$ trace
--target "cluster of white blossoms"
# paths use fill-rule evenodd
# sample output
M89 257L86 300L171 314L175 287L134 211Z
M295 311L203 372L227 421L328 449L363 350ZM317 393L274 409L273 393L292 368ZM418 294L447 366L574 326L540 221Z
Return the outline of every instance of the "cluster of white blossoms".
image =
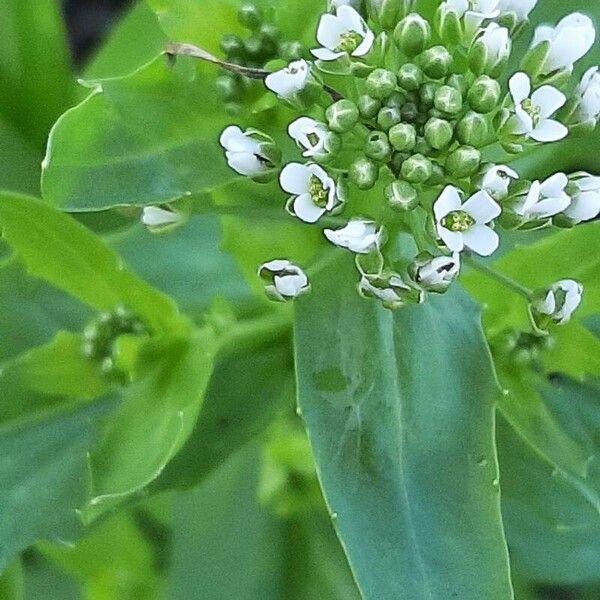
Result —
M530 230L545 227L569 227L596 218L600 212L600 178L588 173L557 173L543 180L525 180L512 166L489 161L503 151L506 164L526 148L562 140L573 130L591 131L600 117L600 74L597 67L590 68L570 96L566 95L575 63L591 49L596 35L590 18L578 13L566 16L555 26L538 26L519 69L505 77L514 39L522 33L537 0L445 0L433 15L419 15L410 0L331 0L317 27L313 61L299 59L265 77L265 86L298 114L286 131L299 148L298 156L282 166L277 143L265 133L229 126L220 138L230 167L260 183L276 177L288 198L283 205L292 218L322 228L324 241L356 255L358 290L363 296L380 300L388 309L422 301L428 292L444 293L458 276L463 263L474 255L490 256L499 248L501 230ZM565 322L581 300L581 285L566 279L530 296L530 309L539 326ZM302 267L278 258L258 267L271 299L290 300L311 289Z

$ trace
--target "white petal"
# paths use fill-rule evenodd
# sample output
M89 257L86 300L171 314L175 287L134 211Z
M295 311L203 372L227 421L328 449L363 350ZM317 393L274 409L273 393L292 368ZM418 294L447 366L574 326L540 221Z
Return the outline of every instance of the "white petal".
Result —
M245 176L254 176L264 172L265 170L265 165L253 154L246 152L227 152L226 154L229 166L238 173Z
M227 127L222 133L220 137L220 143L225 149L229 149L229 145L233 139L243 135L242 131L239 127L231 125Z
M181 215L176 212L163 209L158 207L148 206L143 209L142 217L141 219L143 224L150 227L166 225L177 223L181 220Z
M453 252L461 252L464 247L464 241L463 234L459 232L453 232L441 226L437 227L438 234L440 238L449 249Z
M331 61L341 57L346 54L343 52L335 52L329 49L325 48L318 48L311 50L311 53L317 58L324 61Z
M512 133L518 135L529 134L533 129L533 119L528 113L524 111L520 104L515 107L515 114L509 122L509 128Z
M374 33L369 29L366 33L365 37L361 43L351 55L361 57L367 54L371 49L375 40Z
M310 194L303 194L298 196L293 203L293 209L296 216L306 223L316 223L322 215L325 214L326 210L315 205L311 198Z
M563 173L556 173L543 182L540 187L540 192L543 197L558 197L563 193L568 183L568 177Z
M484 224L489 222L497 217L501 214L501 208L491 197L486 191L479 191L470 198L463 204L462 209L466 212L479 224Z
M298 163L290 163L284 167L280 175L280 186L287 192L296 195L300 195L308 192L310 180L312 174L306 165Z
M549 119L540 122L534 130L529 134L532 139L541 142L554 142L563 139L568 135L569 131L567 127L557 121Z
M308 283L306 275L302 274L296 275L288 275L280 276L276 275L274 278L275 287L280 294L287 297L294 298L298 296Z
M348 29L343 22L333 15L329 14L326 14L321 17L317 32L317 41L323 46L331 50L335 50L339 45L341 36L348 31Z
M356 33L363 34L366 30L366 26L361 16L353 7L346 5L337 8L337 17L342 22L345 27L346 31L355 31Z
M465 247L466 246L481 256L489 256L498 248L499 242L499 236L495 231L485 225L477 224L463 234Z
M512 76L509 82L509 88L515 105L520 105L524 100L528 98L531 92L531 84L529 76L523 72L518 72Z
M600 213L600 194L594 191L589 191L578 194L572 201L569 207L564 211L566 215L576 223L587 221L596 218Z
M453 186L446 186L438 198L433 207L434 214L437 222L439 222L447 215L451 212L460 209L462 202L458 190Z
M555 30L552 26L543 25L536 28L534 34L533 40L531 46L534 47L545 41L550 41L553 39Z
M536 90L533 94L531 98L533 105L539 107L540 111L540 119L543 120L551 116L566 103L566 96L554 87L546 85Z
M543 218L547 218L555 215L566 209L570 203L570 198L565 194L561 196L555 197L545 198L536 203L530 210L529 216Z

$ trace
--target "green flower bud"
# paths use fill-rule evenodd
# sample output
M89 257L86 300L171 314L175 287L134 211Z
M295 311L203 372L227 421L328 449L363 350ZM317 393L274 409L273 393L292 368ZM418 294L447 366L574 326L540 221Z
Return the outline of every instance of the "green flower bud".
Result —
M399 175L403 162L409 158L412 154L405 152L394 152L392 156L391 162L390 166L393 172L397 175Z
M459 122L457 126L457 139L463 144L476 148L480 148L487 142L490 131L488 120L485 116L473 111L469 111Z
M401 15L401 2L398 0L369 0L368 8L371 16L379 25L383 30L392 30L398 22Z
M402 118L400 109L396 107L383 107L378 114L377 121L378 127L383 131L388 131L395 125L401 122Z
M234 76L230 74L218 76L216 83L216 87L221 97L226 101L233 101L238 99L242 96L243 89L238 79Z
M280 46L280 53L282 58L287 62L292 62L301 59L305 54L305 47L301 42L297 41L285 41Z
M415 122L419 114L419 110L415 103L410 102L406 102L401 109L401 116L403 121L410 123Z
M414 126L408 123L399 123L391 128L389 132L389 140L395 150L402 152L407 152L414 149L416 142L416 131Z
M501 93L501 87L498 81L486 75L482 75L476 80L470 88L467 95L467 99L471 108L477 112L485 114L490 112L497 107L500 101Z
M428 77L439 80L447 76L453 64L453 57L444 46L434 46L421 54L419 58L423 70Z
M463 102L462 96L459 91L452 87L444 85L437 90L434 100L435 108L446 114L453 115L457 114L462 110Z
M420 87L419 93L420 101L424 107L433 107L436 93L440 86L439 84L431 82L427 82Z
M367 157L377 161L385 161L389 159L392 153L392 150L387 136L384 132L378 131L373 131L367 138L365 145L365 153Z
M357 106L351 101L346 99L342 99L327 108L326 115L329 127L333 131L339 133L344 133L349 131L355 127L359 119L359 111Z
M255 5L251 3L243 3L240 7L238 13L238 18L241 25L253 31L257 30L261 25L263 21L263 16L261 10Z
M432 176L432 165L431 161L421 154L415 154L408 159L402 164L401 171L401 176L410 183L424 183Z
M262 39L277 43L278 43L281 38L281 32L279 28L275 24L269 23L263 23L260 27L259 33Z
M420 15L416 13L411 13L399 22L394 31L394 39L399 49L407 56L411 58L423 52L429 43L431 36L431 28L428 22Z
M250 36L244 43L245 50L246 54L251 61L259 61L265 57L265 49L263 41L260 37L256 36Z
M474 174L479 168L481 160L481 155L479 150L469 146L461 146L449 155L445 166L448 173L453 176L460 178L467 177Z
M386 100L385 105L389 107L401 108L405 104L407 100L406 96L402 92L396 91Z
M459 91L463 98L466 96L469 86L467 79L464 75L460 74L451 74L446 80L446 85L454 88Z
M443 167L436 162L432 162L432 175L428 181L428 185L439 185L443 183L447 180L446 173Z
M220 43L220 48L227 58L228 60L239 59L245 56L245 49L243 40L239 36L231 34L226 34L222 39Z
M431 146L424 137L418 135L414 151L418 154L421 154L427 156L433 152L433 148Z
M454 134L454 130L451 124L445 120L437 118L431 118L426 123L424 131L425 139L427 142L433 149L440 150L449 145L452 140Z
M385 192L389 205L394 209L400 211L411 211L419 205L419 198L416 190L410 183L400 180L399 181L395 181L386 188Z
M478 75L486 74L494 76L498 76L506 64L510 55L511 49L511 41L508 29L501 27L496 23L492 23L480 32L471 45L468 56L469 66L472 72Z
M460 17L456 10L451 7L448 3L444 2L439 6L434 18L434 25L437 32L442 41L447 45L454 46L460 43L463 33L463 29Z
M374 188L379 176L379 168L375 162L364 156L361 156L354 161L350 166L349 171L349 178L360 190L368 190Z
M398 74L398 85L407 91L415 91L419 89L423 82L424 76L423 72L418 66L413 63L405 63L400 68Z
M378 68L373 71L367 78L366 83L366 92L374 98L383 100L383 99L387 98L395 91L397 83L397 76L393 72L386 69Z
M358 98L358 108L360 116L365 119L370 119L375 118L378 114L381 108L381 102L378 100L366 94L362 95Z

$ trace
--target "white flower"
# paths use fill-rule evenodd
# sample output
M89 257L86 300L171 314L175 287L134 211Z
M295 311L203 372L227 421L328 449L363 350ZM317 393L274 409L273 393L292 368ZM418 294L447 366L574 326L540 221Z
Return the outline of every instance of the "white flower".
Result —
M387 275L363 275L358 285L359 293L366 298L374 298L380 300L385 308L392 310L402 307L411 302L422 302L423 298L423 294L413 289L405 283L399 275L395 274Z
M371 49L374 42L374 35L358 12L350 6L342 5L336 9L336 15L325 14L321 17L317 32L317 40L323 47L311 51L319 60L331 61L347 54L357 57L365 56Z
M335 211L343 201L338 195L335 182L326 172L323 168L315 164L290 163L283 168L280 177L281 188L292 195L287 205L288 212L293 215L308 223L315 223L322 215Z
M287 260L274 260L263 264L259 267L258 272L259 277L265 281L265 290L267 294L271 299L279 301L284 301L293 299L309 291L310 285L307 277L302 269Z
M358 254L367 254L372 250L379 248L383 234L383 230L373 221L361 219L352 219L345 227L336 230L324 229L324 235L329 241L335 245L349 250Z
M506 165L491 165L484 174L481 183L481 188L488 193L491 197L497 201L504 199L507 195L509 186L512 180L520 179L518 173Z
M334 144L337 137L330 132L325 124L308 117L300 117L289 125L288 132L291 138L304 150L303 156L309 158L323 158L336 151L339 144Z
M455 11L458 15L460 17L471 15L481 19L481 21L488 18L493 18L499 15L498 6L499 0L446 0L445 6Z
M574 312L580 304L582 300L583 286L576 281L567 279L558 282L551 286L551 288L539 294L537 299L532 302L532 307L534 314L545 315L558 324L562 325L568 322Z
M575 115L578 122L584 122L592 120L597 120L600 115L600 78L599 67L595 66L587 70L583 76L581 82L576 91L579 100Z
M547 74L562 69L572 70L574 63L583 57L593 46L595 39L595 29L590 18L580 13L573 13L563 18L556 27L544 25L536 28L532 44L533 48L546 41L550 42L550 50L540 73Z
M563 173L557 173L546 180L541 184L538 180L533 182L527 195L515 205L514 212L527 221L549 218L565 210L571 202L571 200L565 191L568 181L567 176Z
M428 254L418 256L414 263L410 266L410 272L416 283L426 291L441 293L445 292L457 278L460 272L460 254L456 252L449 256L442 256L434 257Z
M507 14L514 13L519 21L523 21L527 19L530 13L535 7L538 0L500 0L498 7L502 15Z
M499 244L498 234L487 224L501 214L501 207L484 191L480 191L473 195L463 204L458 189L453 186L447 186L436 201L433 208L437 226L438 235L452 252L460 252L466 247L483 256L489 256L496 250Z
M571 204L564 210L564 214L572 221L576 224L596 218L600 213L600 177L593 176L586 172L574 173L569 179L575 189L575 193L572 193Z
M566 98L564 94L552 86L547 85L538 89L531 94L531 81L527 73L519 72L512 76L509 82L510 91L515 107L515 116L511 119L510 126L512 134L523 135L540 142L551 142L560 140L568 135L568 129L561 123L549 118L566 103Z
M226 152L226 156L229 166L239 174L250 177L258 177L273 169L277 158L276 148L271 138L256 130L250 129L244 132L238 126L228 126L221 135L220 142Z
M304 59L292 62L285 68L270 74L265 79L265 86L282 98L289 100L302 91L306 86L310 77L310 69L309 65Z
M502 27L495 23L491 23L481 30L474 41L472 50L480 50L482 64L485 68L487 73L492 72L497 69L509 58L512 48L512 44L509 31L506 27Z
M183 214L177 211L153 206L148 206L143 209L141 218L141 222L152 231L159 231L168 229L183 222L185 218Z

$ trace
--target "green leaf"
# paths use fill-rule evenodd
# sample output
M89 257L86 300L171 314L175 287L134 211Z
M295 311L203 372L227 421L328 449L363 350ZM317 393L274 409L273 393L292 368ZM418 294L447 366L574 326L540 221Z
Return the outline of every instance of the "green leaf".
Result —
M125 305L148 322L150 326L158 331L168 331L174 328L180 319L176 306L172 300L160 293L125 268L120 258L95 236L72 218L55 210L44 202L31 198L4 193L0 198L0 225L4 238L17 253L32 275L39 277L74 296L97 310L110 310L119 305Z
M175 66L169 66L166 57L161 57L129 76L97 81L90 96L80 104L63 115L52 130L43 172L42 187L44 197L56 207L69 211L94 211L117 206L140 206L170 201L190 194L208 191L239 176L228 168L218 141L220 133L229 121L223 110L214 85L217 70L213 65L195 64L191 58L180 57Z
M356 276L350 257L344 256L312 278L313 291L296 302L296 358L300 408L308 429L322 486L331 514L365 600L452 598L503 600L512 598L507 552L501 524L498 477L494 440L494 374L475 305L459 290L392 314L376 303L359 298L354 283Z
M112 405L104 400L92 405L71 409L0 427L0 571L4 569L14 555L39 539L46 538L65 542L73 539L81 533L82 527L78 512L86 497L87 456L97 439L99 420Z
M104 436L98 448L91 456L91 476L92 484L88 515L96 514L100 504L100 509L142 489L154 480L183 445L191 433L202 404L205 390L210 377L216 342L211 329L196 330L190 338L173 339L148 348L141 361L145 369L145 375L124 389L122 401L118 409L107 424Z
M55 0L4 0L0 5L0 89L4 90L0 97L0 113L37 147L41 147L53 122L70 103L73 89L73 79L70 72L70 58L59 3Z
M0 597L6 600L25 600L25 591L22 568L20 559L16 559L8 568L4 573L0 574Z
M41 153L16 129L0 118L0 188L17 192L39 195L41 169L40 165L42 158Z

